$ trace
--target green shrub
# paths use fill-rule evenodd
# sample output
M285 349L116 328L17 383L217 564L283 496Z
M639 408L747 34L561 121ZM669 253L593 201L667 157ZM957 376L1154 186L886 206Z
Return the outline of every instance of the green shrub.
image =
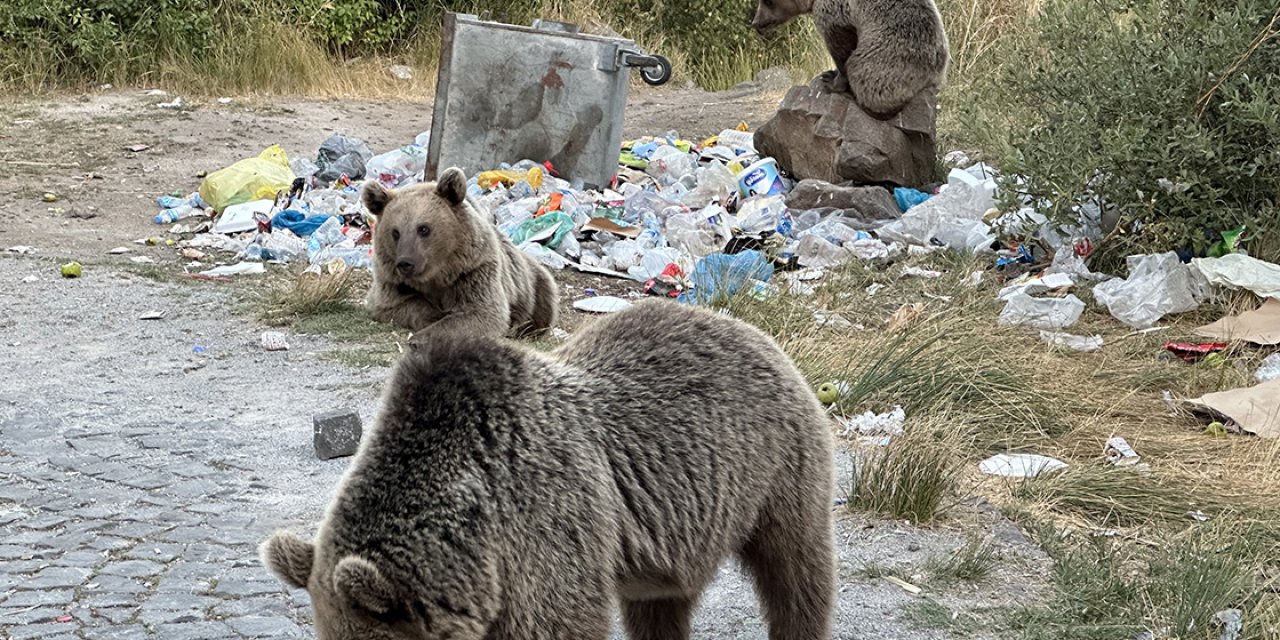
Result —
M1103 247L1109 262L1129 253L1185 248L1198 253L1220 238L1219 232L1246 224L1253 236L1250 252L1266 259L1280 258L1275 219L1280 198L1280 17L1275 0L1048 0L1018 36L1010 39L1003 66L958 93L957 107L967 115L952 122L970 123L990 136L980 142L1007 173L1026 176L1026 183L1005 182L1006 190L1039 200L1043 212L1064 220L1072 218L1072 206L1095 197L1118 207L1124 232ZM1002 123L982 130L984 120Z

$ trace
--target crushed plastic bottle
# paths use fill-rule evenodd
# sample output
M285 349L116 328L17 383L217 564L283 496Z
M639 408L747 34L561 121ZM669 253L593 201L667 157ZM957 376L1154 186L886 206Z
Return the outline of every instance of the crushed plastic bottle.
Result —
M696 161L692 154L683 151L673 146L664 145L657 148L651 157L646 172L657 179L663 186L670 185L678 181L684 176L693 173L697 165Z
M786 206L783 196L779 195L751 198L742 203L740 210L737 215L737 225L745 235L755 236L768 231L776 231L781 223L786 212Z
M173 208L167 209L158 214L154 218L155 224L170 224L178 220L203 214L204 210L188 204L183 204Z

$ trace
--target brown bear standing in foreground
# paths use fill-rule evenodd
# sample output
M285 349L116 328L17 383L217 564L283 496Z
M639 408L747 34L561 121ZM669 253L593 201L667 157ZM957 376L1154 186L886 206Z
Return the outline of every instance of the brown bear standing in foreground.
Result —
M850 93L865 110L882 118L894 115L922 91L929 90L936 92L944 82L949 56L949 45L939 12L933 0L760 0L752 25L763 36L797 16L810 12L835 64L835 70L823 74L830 90L836 93Z
M377 425L366 437L312 543L280 531L261 545L262 561L288 584L309 590L320 640L406 639L501 640L606 640L616 598L630 640L688 640L693 607L727 556L736 555L754 579L772 640L822 640L829 638L835 584L832 517L833 445L828 421L814 394L789 359L768 336L738 320L672 302L651 300L590 323L560 348L546 355L511 342L478 336L429 341L404 356L391 377Z
M365 301L375 319L418 332L430 327L430 335L459 332L512 337L543 333L554 325L557 313L557 286L550 272L530 256L517 248L477 211L467 197L466 178L458 168L447 169L437 182L416 185L392 192L371 180L361 193L367 210L375 216L374 282Z

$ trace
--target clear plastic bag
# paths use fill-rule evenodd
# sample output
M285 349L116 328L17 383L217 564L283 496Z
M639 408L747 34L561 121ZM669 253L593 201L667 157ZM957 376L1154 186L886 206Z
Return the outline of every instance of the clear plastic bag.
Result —
M1175 252L1160 254L1129 256L1126 261L1129 269L1129 276L1126 280L1115 279L1100 283L1094 287L1094 297L1101 304L1107 307L1111 314L1125 324L1136 329L1150 328L1165 315L1190 311L1198 307L1207 292L1207 284L1199 274L1181 262Z

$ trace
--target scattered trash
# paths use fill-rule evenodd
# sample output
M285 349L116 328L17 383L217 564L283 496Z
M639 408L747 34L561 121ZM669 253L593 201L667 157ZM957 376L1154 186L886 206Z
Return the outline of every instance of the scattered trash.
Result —
M160 320L165 316L166 312L162 310L158 311L152 311L146 312L139 316L139 320Z
M65 278L78 278L82 276L83 268L81 264L77 262L72 262L61 265L60 270L61 275Z
M1013 281L1002 289L997 296L998 300L1006 301L1014 295L1020 293L1031 295L1041 294L1052 291L1064 290L1073 286L1074 282L1070 276L1065 274L1049 274L1040 277L1024 276Z
M39 277L35 275L28 275L22 279L22 283L34 283L39 281Z
M818 310L814 310L813 315L814 319L818 327L825 327L845 329L855 326L850 321L839 314Z
M1280 344L1280 300L1272 298L1265 301L1258 309L1242 313L1237 316L1229 316L1195 330L1196 335L1221 340L1238 340L1266 346Z
M224 276L259 274L265 273L265 265L259 262L242 262L237 264L217 267L206 271L200 272L200 275L213 277Z
M1196 511L1191 511L1186 514L1188 517L1199 522L1206 522L1212 518L1209 515L1199 510L1194 510Z
M706 304L718 300L729 300L746 286L756 281L767 282L772 276L774 268L761 252L753 250L747 250L733 255L715 254L703 258L697 262L691 275L692 291L681 294L678 300L685 303Z
M1214 613L1214 620L1222 627L1222 631L1219 640L1238 640L1243 628L1243 612L1239 609L1231 608Z
M911 303L909 304L904 304L891 315L887 322L886 327L889 332L897 332L914 324L924 318L926 308L924 303Z
M884 580L893 584L913 595L917 595L923 592L921 588L906 581L894 576L884 576Z
M1191 261L1191 266L1201 274L1211 284L1246 289L1263 298L1280 298L1280 266L1238 253L1233 253L1216 258L1196 258Z
M320 170L314 175L321 185L328 185L344 177L353 181L361 179L365 176L365 168L374 155L362 140L334 133L320 145L316 163Z
M1204 280L1179 260L1175 251L1161 254L1128 256L1127 261L1129 276L1126 280L1115 279L1100 283L1094 287L1094 298L1109 309L1112 315L1128 326L1138 329L1150 327L1166 315L1190 311L1198 307L1206 292Z
M619 312L629 308L633 305L626 300L612 296L594 296L578 300L573 303L574 308L585 312L606 314Z
M58 196L51 192L45 192L42 197L42 201L50 203L58 201Z
M1124 438L1116 436L1108 439L1104 447L1104 454L1110 464L1117 466L1129 466L1134 465L1140 462L1140 457Z
M1053 330L1065 328L1075 323L1085 309L1085 303L1071 293L1062 298L1036 298L1021 292L1011 294L997 321L1002 325L1024 325L1043 330Z
M1207 394L1199 398L1187 400L1193 407L1207 409L1213 414L1227 418L1245 431L1261 437L1270 438L1280 438L1280 379L1274 379L1249 387Z
M36 249L33 247L24 245L17 245L6 248L6 252L13 253L20 255L35 253Z
M198 354L203 354L207 353L207 349L203 346L198 344L193 346L192 352Z
M177 109L182 107L183 101L181 97L175 97L172 101L168 102L155 103L156 107L167 109Z
M134 256L130 258L130 261L136 264L154 264L156 261L149 256Z
M233 103L234 99L230 97L221 97L217 99L218 104L223 105L228 105Z
M944 273L940 271L923 269L918 267L910 267L910 266L903 269L902 275L905 277L918 277L928 279L935 279L941 277Z
M410 67L403 65L392 65L389 69L390 74L398 80L408 81L413 79L413 72Z
M132 252L131 248L120 246L122 247L116 247L108 251L108 254L113 255L119 255Z
M872 411L868 411L856 416L836 418L842 427L840 434L843 437L849 437L853 435L884 435L895 436L903 433L906 418L904 409L900 406L896 406L890 411L879 414Z
M266 199L240 203L226 207L221 213L214 225L212 232L222 234L230 234L253 230L258 227L257 216L266 216L272 209L275 201Z
M1068 466L1065 462L1051 457L1033 454L998 454L983 461L979 464L979 470L986 474L1006 477L1029 478L1061 470Z
M1254 374L1254 379L1258 382L1267 382L1273 380L1280 379L1280 353L1273 353L1263 360L1259 367Z
M266 331L261 334L261 343L263 348L267 351L281 351L288 350L289 348L285 334L274 331Z
M1054 346L1063 347L1082 352L1097 352L1104 346L1104 339L1100 334L1089 337L1075 335L1067 333L1041 330L1039 335L1042 341Z
M1181 359L1188 362L1196 362L1208 355L1226 348L1230 345L1227 343L1198 343L1176 342L1165 342L1164 348Z
M995 237L987 223L983 221L983 214L994 206L994 202L985 190L973 187L963 182L956 182L935 196L908 209L900 219L888 223L878 230L881 238L924 247L946 247L977 252L988 250Z
M144 144L135 144L131 145L126 145L125 150L135 153L138 153L150 149L152 145Z

